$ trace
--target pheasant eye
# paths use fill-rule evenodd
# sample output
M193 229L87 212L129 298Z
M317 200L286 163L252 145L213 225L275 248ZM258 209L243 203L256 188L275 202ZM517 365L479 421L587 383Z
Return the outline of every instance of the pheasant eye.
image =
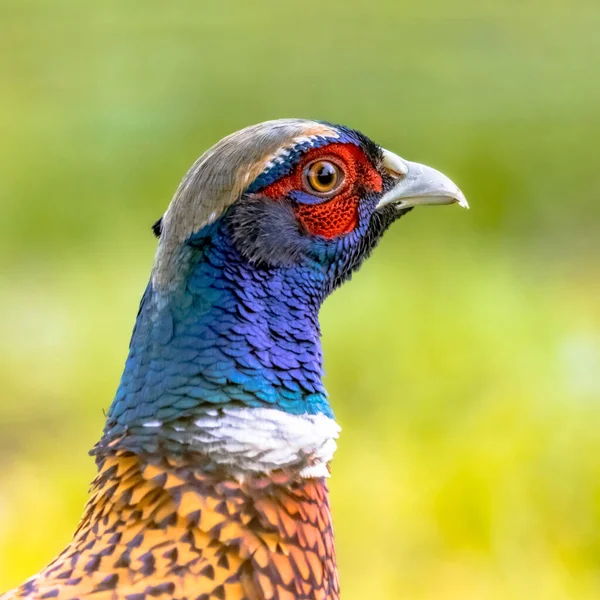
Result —
M339 188L343 181L343 174L339 166L330 161L320 160L312 163L307 166L304 172L305 185L310 189L308 191L319 194L330 194Z

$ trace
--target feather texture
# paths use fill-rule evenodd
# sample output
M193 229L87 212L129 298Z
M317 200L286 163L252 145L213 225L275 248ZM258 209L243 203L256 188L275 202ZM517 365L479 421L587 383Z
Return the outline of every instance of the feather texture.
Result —
M85 513L71 544L44 570L3 598L56 598L64 600L91 596L100 600L142 600L156 597L235 600L314 598L337 598L339 594L327 487L323 478L297 479L282 471L260 476L250 476L242 481L205 468L200 457L140 457L129 452L117 451L99 461L99 473L92 486L91 495Z

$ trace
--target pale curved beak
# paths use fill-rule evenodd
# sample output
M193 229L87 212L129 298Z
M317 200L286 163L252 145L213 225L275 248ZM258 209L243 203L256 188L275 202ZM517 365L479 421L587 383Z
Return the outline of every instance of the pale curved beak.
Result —
M398 180L395 186L383 195L376 208L391 204L401 209L421 205L438 205L455 203L464 208L469 208L466 198L457 186L447 177L440 172L430 167L405 160L387 150L383 150L383 163L386 169Z

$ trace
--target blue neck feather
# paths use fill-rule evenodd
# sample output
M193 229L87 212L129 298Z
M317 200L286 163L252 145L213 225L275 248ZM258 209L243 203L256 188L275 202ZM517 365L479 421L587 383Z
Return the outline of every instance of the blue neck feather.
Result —
M182 270L168 290L155 289L150 281L142 300L121 382L108 415L106 434L112 436L150 422L163 424L190 418L207 408L234 404L239 406L276 408L294 414L323 414L333 416L322 381L323 372L318 313L322 298L324 272L318 269L295 267L262 268L245 261L233 246L225 226L219 221L195 236L181 251Z

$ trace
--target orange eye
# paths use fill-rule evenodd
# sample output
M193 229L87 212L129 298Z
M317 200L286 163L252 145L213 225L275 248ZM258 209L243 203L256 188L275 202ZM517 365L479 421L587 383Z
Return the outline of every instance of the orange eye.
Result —
M339 166L330 161L324 160L319 160L310 164L305 168L304 175L305 184L308 186L310 192L326 195L329 195L340 187L343 182L343 174Z

